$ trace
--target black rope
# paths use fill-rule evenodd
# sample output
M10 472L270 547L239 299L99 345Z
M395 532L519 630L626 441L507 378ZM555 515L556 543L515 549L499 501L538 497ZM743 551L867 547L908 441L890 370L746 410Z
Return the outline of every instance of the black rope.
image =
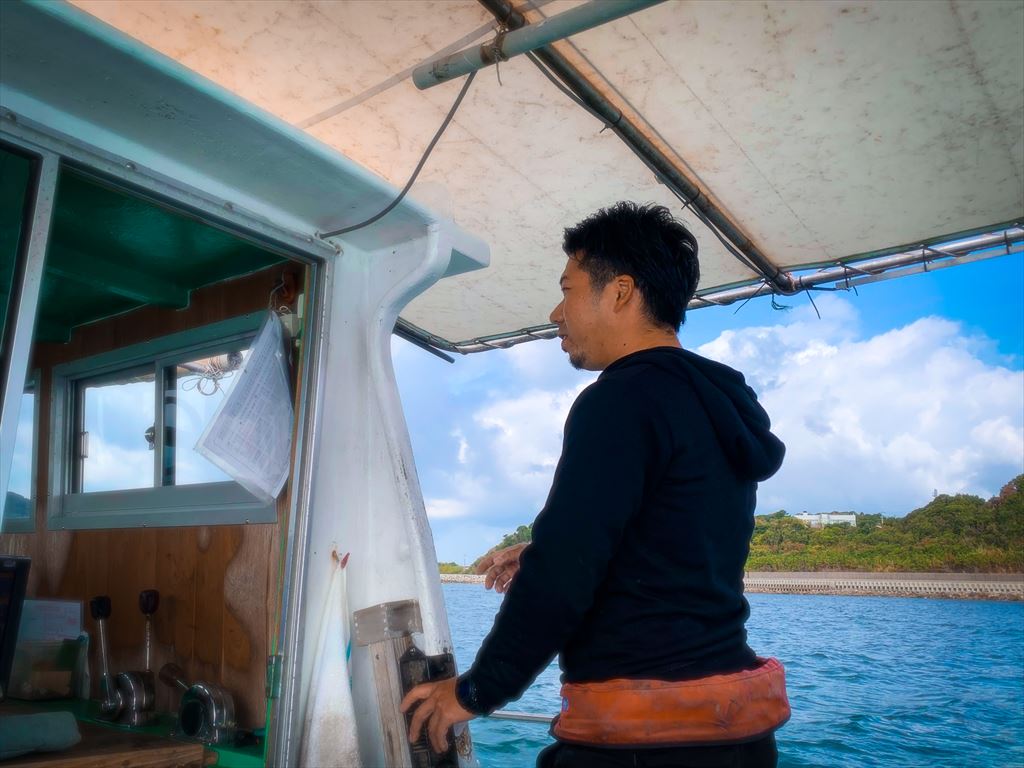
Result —
M397 197L384 209L370 218L358 224L318 234L322 238L331 237L348 233L370 225L387 215L402 201L414 183L425 164L431 153L455 115L476 75L475 71L469 74L458 96L449 111L445 119L424 152L420 160L408 181Z
M817 307L810 290L805 288L805 292L810 302L816 313L819 320L821 320L821 316L820 312Z
M621 112L613 125L603 116L574 93L557 78L543 62L532 52L528 52L524 55L540 70L542 74L564 94L596 119L603 123L606 128L613 126L617 126L622 117Z
M762 283L754 293L740 304L733 312L734 316L742 309L753 299L761 295L762 295L761 290L768 287L767 283Z
M701 209L693 203L703 195L700 191L693 199L689 200L676 190L673 185L665 185L669 190L683 205L683 211L690 210L705 226L731 255L754 272L770 279L772 277L766 275L759 269L726 238L721 233L713 222L705 215ZM640 158L646 163L645 158Z

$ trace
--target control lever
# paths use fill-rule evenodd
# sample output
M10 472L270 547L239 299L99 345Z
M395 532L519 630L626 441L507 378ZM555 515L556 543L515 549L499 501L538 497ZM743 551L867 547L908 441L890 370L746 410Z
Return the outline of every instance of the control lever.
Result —
M152 675L151 660L152 628L152 617L155 613L159 605L160 596L158 590L143 590L139 596L139 606L141 611L145 617L145 670Z
M161 669L159 673L159 680L170 687L179 687L183 692L187 692L190 687L184 679L184 672L179 665L171 663L167 663Z
M107 622L112 613L111 599L105 595L97 596L90 601L90 612L97 624L99 634L103 700L101 704L101 717L134 727L147 725L156 720L154 675L151 670L152 618L159 604L159 593L155 590L144 590L139 596L139 606L146 619L145 650L146 670L122 672L113 677L110 670L107 633Z
M101 717L105 719L117 719L123 708L123 703L116 687L110 671L106 625L111 613L112 608L109 596L101 595L90 599L90 614L98 626L101 673L101 686L103 694L103 699L101 703Z

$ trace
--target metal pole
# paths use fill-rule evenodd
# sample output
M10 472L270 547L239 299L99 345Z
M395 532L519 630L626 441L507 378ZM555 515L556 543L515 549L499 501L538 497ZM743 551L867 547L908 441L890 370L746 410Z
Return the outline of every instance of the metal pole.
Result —
M663 2L665 0L592 0L587 4L508 33L498 35L493 41L449 55L435 61L422 64L413 71L413 80L418 89L423 90L507 59L542 47L554 42Z
M333 279L334 261L316 263L311 269L303 344L302 391L300 395L292 473L293 483L289 509L285 517L286 523L279 616L268 665L276 667L280 690L270 681L268 741L265 752L268 766L294 766L299 762L303 721L304 692L301 685L302 649L307 609L304 604L305 568L310 542L310 502L316 465L312 457L318 454L319 432L317 428L322 402L331 307L329 301Z
M3 364L2 401L0 408L0 526L2 524L16 439L17 425L27 374L49 233L56 194L59 169L59 157L46 152L38 162L32 206L15 274L18 279L12 286L10 301L17 302L17 313L12 327L4 330L11 343L5 343L6 359Z
M498 710L493 712L488 716L490 719L536 723L550 725L554 716L540 714L515 712L504 710Z

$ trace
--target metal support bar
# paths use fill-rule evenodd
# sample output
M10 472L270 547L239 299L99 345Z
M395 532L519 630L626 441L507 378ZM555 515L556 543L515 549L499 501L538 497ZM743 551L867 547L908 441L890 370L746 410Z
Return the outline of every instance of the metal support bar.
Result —
M406 321L399 318L393 330L394 335L428 352L449 363L454 363L454 358L437 348L435 344L423 338L422 333L416 333L421 329L417 329Z
M1004 255L1011 252L1011 247L1019 245L1024 238L1024 228L1016 226L998 232L984 234L944 244L941 249L924 246L900 253L860 261L855 263L858 273L876 275L906 266L931 262L943 258L956 259L978 251L1006 246L1004 251L993 255ZM794 282L799 290L822 285L829 282L840 281L845 285L852 267L841 264L834 267L823 269L808 275L797 277Z
M550 725L554 716L540 714L515 712L504 710L498 710L491 713L488 717L491 719L534 723L541 724Z
M499 34L494 40L479 46L463 50L440 59L422 64L413 71L413 80L417 88L424 90L433 86L470 73L517 55L536 50L551 43L615 20L660 3L665 0L593 0L586 4L511 32Z
M292 470L292 489L289 508L283 524L281 552L283 564L279 578L280 604L276 636L272 640L271 650L280 658L278 696L269 703L267 744L265 752L268 766L289 766L298 765L303 722L296 712L301 711L302 690L301 686L302 646L306 608L303 603L306 576L304 568L310 546L310 503L320 431L313 428L318 422L323 400L321 392L325 379L325 363L330 321L329 287L332 281L333 262L317 262L309 271L305 291L307 297L298 401L297 425Z
M994 257L994 254L984 253L977 254L939 261L926 262L882 273L857 278L849 281L849 285L852 287L920 273L934 271L969 263L986 260ZM835 287L845 287L848 281L843 281ZM1011 252L1020 252L1016 249Z
M799 292L830 284L830 289L847 290L854 286L893 278L922 271L933 270L1010 254L1024 252L1024 227L1014 226L1000 231L975 236L943 244L941 248L924 246L895 254L835 265L793 278ZM464 355L506 348L537 339L550 339L558 335L555 325L534 326L507 333L454 342L438 337L402 319L407 334L415 334L427 345L450 352ZM694 297L687 306L690 310L713 306L725 306L760 296L778 294L767 281L759 281L753 284L710 291Z
M715 229L739 251L743 258L770 283L774 292L784 294L795 293L800 289L794 286L789 274L782 271L750 240L714 202L707 198L695 183L685 176L680 168L658 147L564 56L551 47L546 46L537 49L534 55L574 92L587 107L602 118L610 129L656 174L659 179L685 200L706 225ZM508 0L478 0L503 25L512 30L527 26L528 22Z
M34 325L44 270L44 263L57 188L60 160L53 153L43 153L36 166L35 187L32 193L31 212L27 218L27 231L22 233L21 246L15 267L15 276L9 301L16 302L17 308L13 326L5 329L2 381L0 416L0 526L2 523L16 439L17 426L23 391L27 377Z

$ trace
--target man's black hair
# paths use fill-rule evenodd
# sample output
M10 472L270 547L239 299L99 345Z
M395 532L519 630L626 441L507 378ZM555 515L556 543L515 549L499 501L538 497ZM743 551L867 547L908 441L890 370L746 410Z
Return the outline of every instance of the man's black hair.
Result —
M633 278L650 319L659 325L678 330L684 321L686 308L696 289L699 279L699 268L696 238L662 205L643 205L625 201L603 209L564 231L563 249L588 274L593 288L599 290L617 275L628 275Z

